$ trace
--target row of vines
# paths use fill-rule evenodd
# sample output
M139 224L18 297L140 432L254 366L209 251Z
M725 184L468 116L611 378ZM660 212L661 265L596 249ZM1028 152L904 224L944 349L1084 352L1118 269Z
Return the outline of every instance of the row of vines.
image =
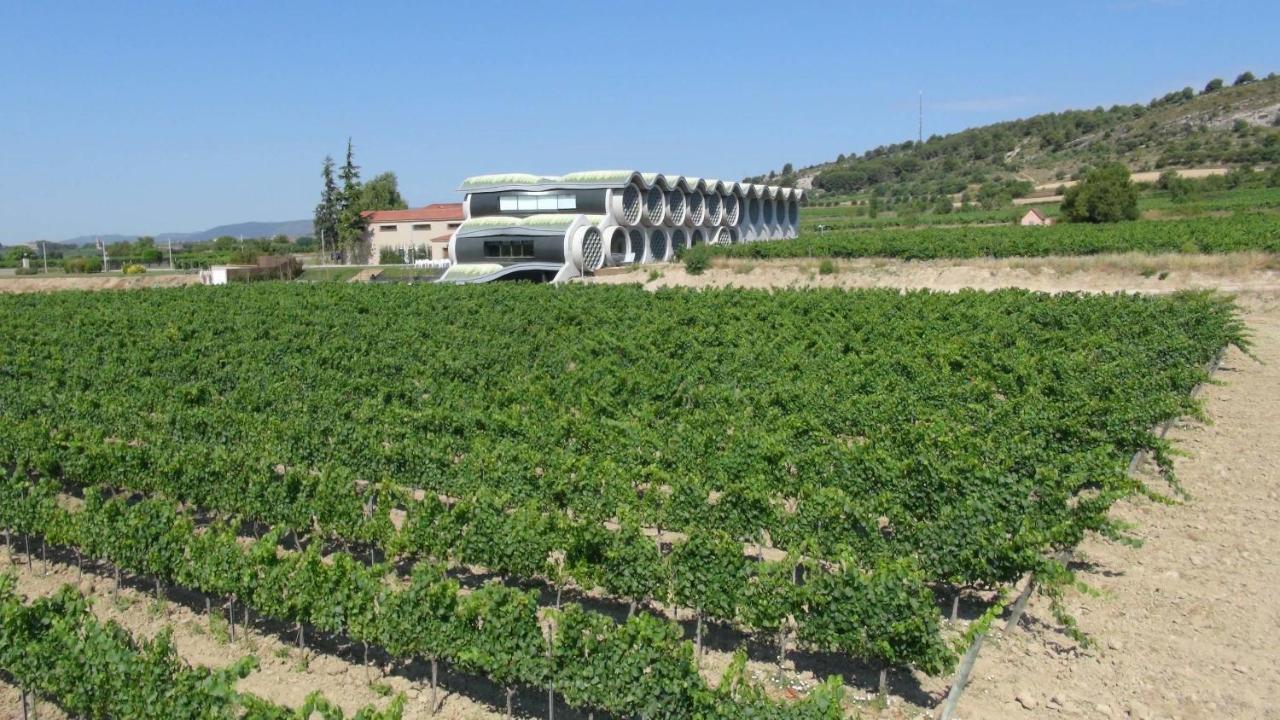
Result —
M318 544L296 553L279 552L280 530L272 531L248 547L239 542L233 529L223 523L200 529L168 501L109 498L90 490L78 511L61 507L57 490L51 483L31 484L14 478L0 499L0 525L74 551L81 559L104 560L121 570L241 603L268 618L297 625L301 644L307 627L381 648L401 663L423 658L434 666L440 659L485 677L507 690L508 708L517 686L552 689L572 707L605 710L624 716L735 718L810 718L839 716L839 683L825 687L802 703L779 705L737 673L712 690L699 676L690 647L676 624L640 612L621 623L573 604L540 613L537 594L494 582L467 593L434 562L417 563L404 583L387 564L366 565L347 553L321 554ZM814 620L805 626L805 638L820 647L863 643L868 628L857 614L877 594L896 591L892 583L873 587L857 572L840 574L828 582L840 592L815 594ZM874 640L918 654L921 637L913 628L884 626ZM946 648L931 649L945 658ZM931 603L927 593L916 601Z
M149 640L137 641L116 624L95 619L85 598L68 586L53 596L25 604L15 591L14 576L0 574L0 669L24 689L23 705L25 718L27 688L32 692L32 714L36 694L47 696L75 717L150 720L240 718L244 720L305 720L317 714L326 720L343 720L343 712L316 693L299 708L291 710L235 689L235 683L256 668L256 660L249 656L221 670L189 666L180 659L167 630ZM383 712L364 707L353 716L355 720L397 720L401 715L402 700L397 699Z
M801 237L790 240L706 248L703 252L732 257L764 259L808 257L856 258L861 257L888 257L919 260L945 258L1000 257L1030 257L1134 252L1153 253L1221 253L1251 251L1280 252L1280 216L1273 212L1238 212L1230 216L1154 221L1135 221L1112 224L1059 223L1049 227L1024 227L1016 225L866 229L834 223L821 232L806 230Z

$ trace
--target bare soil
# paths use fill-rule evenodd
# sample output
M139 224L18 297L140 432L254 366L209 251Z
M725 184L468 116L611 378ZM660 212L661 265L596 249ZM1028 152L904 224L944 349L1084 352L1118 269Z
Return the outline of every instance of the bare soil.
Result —
M131 289L157 287L177 287L201 283L197 274L152 275L120 276L69 276L47 277L10 277L0 278L0 293L19 293L46 292L64 290L90 290Z
M1208 168L1175 169L1174 172L1180 177L1190 179L1200 179L1205 177L1228 174L1229 168L1225 167L1206 167ZM1163 171L1144 171L1131 174L1131 180L1136 183L1155 183ZM1059 187L1069 188L1078 183L1074 180L1065 180L1043 183L1035 186L1035 191L1053 190Z
M718 259L701 275L691 276L677 263L638 266L629 272L586 278L583 282L615 284L640 283L651 289L676 286L693 287L797 288L806 287L925 289L942 290L1022 288L1044 292L1127 292L1160 293L1192 289L1214 289L1229 292L1265 292L1280 289L1280 256L1264 253L1205 255L1131 253L1068 257L910 261L874 258L831 261L833 272L821 274L820 261L810 258L762 261ZM648 280L651 270L660 273L656 280Z

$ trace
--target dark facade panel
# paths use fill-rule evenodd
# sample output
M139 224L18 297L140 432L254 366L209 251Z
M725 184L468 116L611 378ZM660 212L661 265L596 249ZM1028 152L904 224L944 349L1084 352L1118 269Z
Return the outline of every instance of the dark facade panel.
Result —
M562 263L566 261L564 250L564 235L532 235L512 233L508 234L461 237L456 238L455 263L495 263L505 265L533 261ZM512 253L504 257L502 249L520 249L519 257ZM495 249L499 252L497 257L489 256ZM528 254L531 246L532 255Z
M568 189L541 193L522 193L518 191L475 193L470 195L470 217L482 217L499 215L519 217L555 212L562 213L603 214L607 213L606 202L606 189ZM535 211L502 211L500 196L525 195L539 195L541 194L573 194L576 199L576 208Z

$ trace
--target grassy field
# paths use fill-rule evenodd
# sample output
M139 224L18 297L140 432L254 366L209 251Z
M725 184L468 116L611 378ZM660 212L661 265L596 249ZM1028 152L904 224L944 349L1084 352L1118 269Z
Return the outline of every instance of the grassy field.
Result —
M874 218L868 216L866 205L809 206L802 213L802 230L818 232L821 225L827 230L868 229L912 226L1013 224L1028 211L1029 207L1008 207L994 210L974 209L957 210L950 213L918 212L899 210L883 210ZM1144 219L1187 218L1232 211L1280 209L1280 187L1251 187L1197 192L1182 200L1175 200L1167 190L1146 189L1139 198L1139 209ZM1058 203L1048 203L1034 206L1041 212L1052 217L1060 216Z
M363 266L341 266L334 267L304 268L303 272L296 278L297 281L306 282L346 282L367 267Z
M432 269L410 266L388 266L378 274L377 280L382 281L405 282L431 282L439 278L445 271L438 269Z
M1247 251L1280 252L1280 214L1269 212L1250 212L1221 217L1210 216L1160 221L1143 220L1105 225L1059 223L1049 227L1024 227L1015 225L906 228L831 231L820 235L809 230L796 239L725 246L702 246L683 253L687 266L713 256L761 259L810 257L823 258L887 257L912 260L950 258L1071 256L1134 252L1153 253L1198 253L1215 254Z

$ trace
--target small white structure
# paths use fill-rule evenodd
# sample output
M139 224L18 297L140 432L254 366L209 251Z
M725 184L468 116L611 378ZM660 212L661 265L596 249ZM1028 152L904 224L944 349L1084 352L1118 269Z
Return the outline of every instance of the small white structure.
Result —
M1054 219L1044 214L1038 209L1032 208L1020 219L1019 224L1022 226L1048 226L1054 224Z
M451 260L446 258L437 260L429 259L419 259L414 261L413 266L418 267L432 269L443 269L447 270L452 264Z
M216 265L207 270L200 271L200 277L202 284L209 285L228 285L229 271L240 266L234 266Z

